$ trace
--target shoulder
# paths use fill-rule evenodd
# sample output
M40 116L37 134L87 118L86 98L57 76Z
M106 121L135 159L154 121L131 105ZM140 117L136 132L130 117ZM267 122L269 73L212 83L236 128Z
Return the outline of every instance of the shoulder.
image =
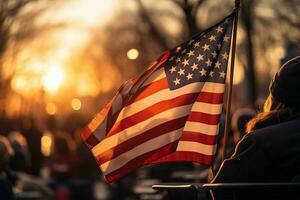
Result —
M244 139L246 143L247 143L251 142L256 144L256 146L260 146L263 148L269 149L270 148L274 145L278 145L291 142L291 140L295 140L299 141L300 139L300 119L299 117L294 119L274 125L263 128L256 130L253 132L248 134Z

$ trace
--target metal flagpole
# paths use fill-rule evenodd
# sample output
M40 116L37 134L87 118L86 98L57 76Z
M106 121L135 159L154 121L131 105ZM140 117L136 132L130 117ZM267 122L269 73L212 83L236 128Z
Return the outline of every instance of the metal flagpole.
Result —
M234 67L235 61L236 41L237 31L238 21L238 17L240 5L240 0L235 0L235 10L236 8L233 27L232 50L231 55L231 62L229 78L229 84L227 101L226 110L225 130L224 131L223 142L222 161L225 159L226 155L227 146L228 140L228 135L230 123L231 108L232 94L233 83Z

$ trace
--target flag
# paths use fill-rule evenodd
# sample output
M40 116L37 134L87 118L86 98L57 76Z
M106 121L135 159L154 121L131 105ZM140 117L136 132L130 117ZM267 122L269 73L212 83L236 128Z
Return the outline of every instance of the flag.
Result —
M140 75L125 82L120 88L116 94L95 117L82 132L81 136L93 154L107 181L112 182L140 167L148 164L178 161L189 161L207 164L211 164L216 150L216 145L220 115L222 111L223 98L227 68L230 50L234 12L220 22L176 47L167 51Z

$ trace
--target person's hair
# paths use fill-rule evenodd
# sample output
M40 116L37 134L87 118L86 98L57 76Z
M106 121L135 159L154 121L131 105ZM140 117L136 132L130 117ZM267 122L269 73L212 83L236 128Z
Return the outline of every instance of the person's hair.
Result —
M266 100L264 104L263 110L262 112L258 114L249 121L246 126L246 133L249 133L254 131L254 130L262 128L289 120L298 110L287 106L286 105L275 100L271 94L270 94Z

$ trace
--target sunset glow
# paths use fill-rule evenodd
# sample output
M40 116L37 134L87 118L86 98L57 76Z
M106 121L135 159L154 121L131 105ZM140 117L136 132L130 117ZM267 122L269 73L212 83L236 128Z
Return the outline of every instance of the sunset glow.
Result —
M43 85L47 92L53 92L57 90L62 83L64 78L64 74L61 68L57 66L53 67L51 67L45 74L44 78L43 79Z

